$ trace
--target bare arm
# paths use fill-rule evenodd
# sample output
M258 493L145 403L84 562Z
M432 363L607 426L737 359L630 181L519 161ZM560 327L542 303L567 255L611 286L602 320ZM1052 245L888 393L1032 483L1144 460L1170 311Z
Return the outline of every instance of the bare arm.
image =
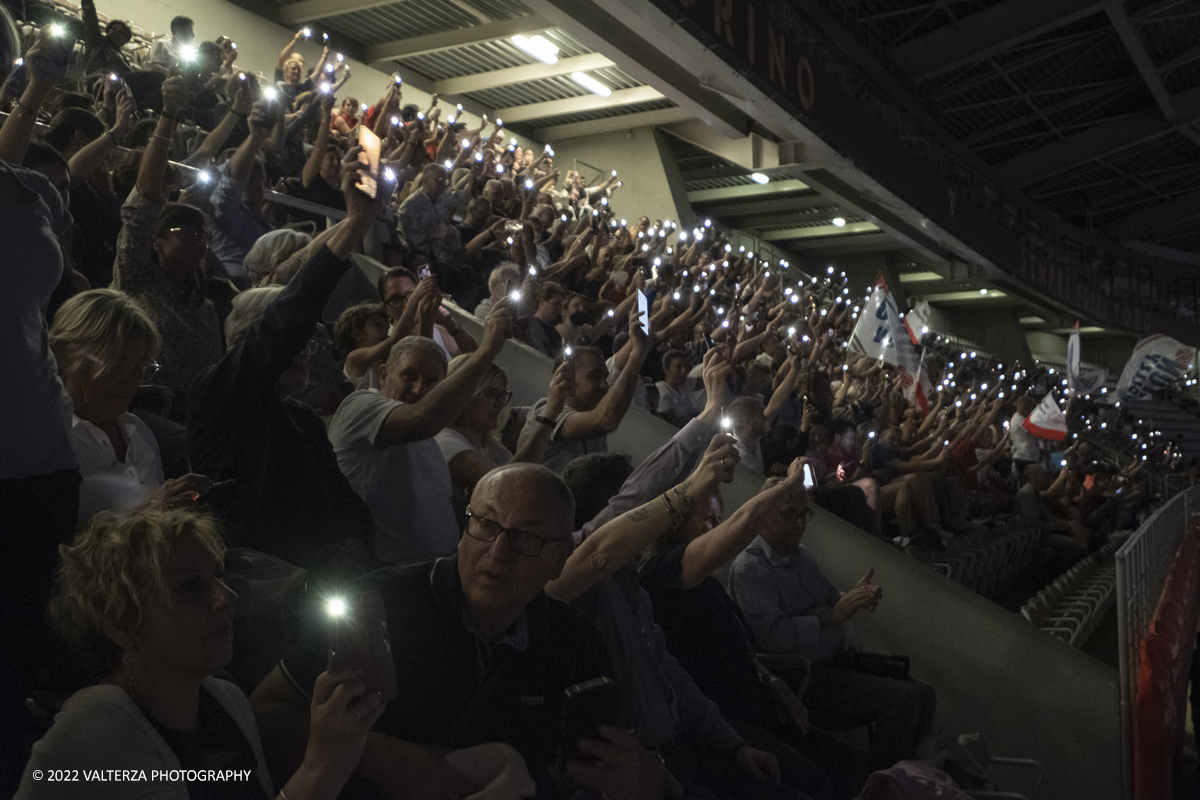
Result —
M134 101L122 92L116 100L117 108L116 122L109 131L105 132L79 150L70 160L69 165L72 186L83 183L104 166L105 162L119 140L130 128L133 121Z
M374 366L386 360L393 346L406 336L410 335L417 316L419 303L424 294L430 291L430 285L436 289L436 284L431 277L420 281L417 288L409 299L400 318L394 326L392 334L376 345L353 350L347 356L345 362L345 372L353 378L360 377Z
M506 302L500 301L486 319L484 337L480 349L471 355L463 367L436 385L426 396L416 403L398 405L388 414L378 434L377 443L380 447L431 438L458 418L474 395L476 388L511 333L512 321Z
M795 356L791 356L788 360L791 365L789 372L772 395L764 411L765 419L773 420L795 389L795 385L800 373L800 369L796 363Z
M303 37L302 31L298 31L293 38L281 51L277 60L276 70L282 71L285 63L288 57L299 42Z
M797 468L789 470L789 477L741 506L728 518L715 528L691 541L685 549L681 565L680 588L686 591L696 587L724 564L735 557L750 544L763 528L771 522L797 494L803 492L802 472Z
M459 485L473 486L495 467L492 463L470 451L465 451L455 456L449 463L450 471L454 482ZM515 452L507 463L540 463L546 448L550 441L553 428L548 425L539 425L534 434L523 439ZM547 403L544 409L545 415L553 419L561 413L565 399L573 390L573 382L568 379L568 372L561 364L553 375L549 386Z
M617 379L594 410L569 415L561 426L558 438L562 440L582 440L608 434L616 430L628 409L640 376L640 371L649 350L649 340L642 331L640 325L633 323L630 327L630 337L633 344L631 354ZM634 312L631 316L631 320L638 315Z
M308 186L319 176L321 165L327 149L330 136L329 120L332 101L332 95L322 96L318 101L314 101L320 103L318 130L317 136L312 149L302 171L301 180L304 187Z
M232 106L218 125L208 134L200 145L183 163L198 168L204 168L214 160L231 134L239 119L247 119L253 107L253 93L248 87L241 87L236 94Z
M719 433L712 441L695 471L680 484L648 502L612 519L593 532L571 554L558 578L547 585L545 593L563 602L570 602L604 578L615 573L635 558L658 538L670 532L691 510L698 499L710 495L720 483L732 480L737 455L731 436Z
M48 25L39 31L36 43L26 55L26 63L29 76L28 82L20 100L20 110L14 108L0 128L0 161L19 165L25 156L35 125L37 112L53 88L65 75L70 52L52 37Z

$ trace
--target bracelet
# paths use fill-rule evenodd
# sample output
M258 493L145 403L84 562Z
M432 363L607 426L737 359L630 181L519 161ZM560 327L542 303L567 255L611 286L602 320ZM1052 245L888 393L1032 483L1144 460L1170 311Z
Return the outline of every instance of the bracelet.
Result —
M289 799L285 793L282 788L278 790L278 792L279 796L285 800L289 800Z
M15 99L12 103L12 114L20 116L32 117L36 115L39 109L34 108L29 108L23 105L20 101Z
M148 142L152 142L157 141L165 142L169 147L171 143L171 139L168 137L156 134L150 134L148 138Z
M119 146L119 138L112 129L105 132L111 139L114 146Z
M163 111L159 115L160 118L165 118L173 120L178 121L179 118L177 114L174 114Z
M556 420L545 416L541 414L535 414L535 421L542 424L546 425L552 428L556 426Z

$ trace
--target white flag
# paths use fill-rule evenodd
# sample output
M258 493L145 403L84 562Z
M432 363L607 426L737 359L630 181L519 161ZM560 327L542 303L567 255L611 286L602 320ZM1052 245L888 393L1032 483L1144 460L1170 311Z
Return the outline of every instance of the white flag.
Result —
M1080 373L1080 355L1081 351L1079 331L1080 323L1076 321L1068 339L1067 358L1067 375L1068 387L1071 392L1078 395L1086 396L1099 390L1108 378L1108 371L1103 368L1092 370L1086 373Z
M929 304L927 300L921 300L915 304L905 316L905 325L911 340L915 347L920 345L923 335L929 332L928 321L931 313Z
M852 349L874 359L880 359L898 367L901 372L901 384L906 397L912 400L915 396L923 408L927 406L928 394L922 401L917 380L920 364L920 360L884 279L881 273L877 278L871 296L859 317L852 335L850 344Z
M1067 425L1065 417L1054 398L1053 393L1049 392L1041 402L1026 418L1022 423L1022 427L1033 435L1039 438L1060 441L1066 439Z
M1117 389L1118 400L1136 400L1149 398L1153 393L1174 383L1189 367L1195 359L1196 350L1162 334L1155 334L1144 339L1137 344L1121 375Z
M1067 351L1067 372L1068 388L1073 391L1076 389L1076 384L1079 376L1080 354L1080 336L1079 332L1080 324L1077 319L1069 335Z

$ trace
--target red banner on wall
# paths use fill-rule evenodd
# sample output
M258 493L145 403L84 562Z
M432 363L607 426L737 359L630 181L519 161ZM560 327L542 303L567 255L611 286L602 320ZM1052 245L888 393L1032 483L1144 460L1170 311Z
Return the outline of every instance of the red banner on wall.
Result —
M1175 759L1184 727L1189 675L1195 642L1200 581L1200 527L1193 527L1185 537L1171 567L1155 617L1141 645L1137 692L1134 711L1134 800L1169 800L1174 796L1172 783Z

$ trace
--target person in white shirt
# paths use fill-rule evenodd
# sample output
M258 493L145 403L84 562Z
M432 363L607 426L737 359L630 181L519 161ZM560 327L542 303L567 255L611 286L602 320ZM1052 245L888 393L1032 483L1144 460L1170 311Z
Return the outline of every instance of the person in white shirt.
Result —
M152 320L134 299L113 289L95 289L70 297L59 310L48 338L74 409L70 441L81 465L79 524L86 524L98 511L127 511L148 501L173 505L193 503L211 487L210 479L192 473L165 483L159 447L148 425L127 410L140 384L148 382L158 368L154 358L162 341Z
M657 388L659 393L658 414L678 427L683 427L686 423L699 414L704 405L704 394L702 386L697 392L696 379L689 376L689 360L687 355L679 350L669 350L661 357L665 380L657 382Z
M370 509L374 523L377 555L386 560L400 563L432 559L449 554L456 548L460 534L452 504L452 483L449 468L434 437L464 412L512 330L512 318L506 303L500 303L486 319L482 343L449 378L444 351L428 338L408 336L392 347L388 360L380 369L381 390L367 389L354 392L341 403L330 425L329 436L341 470Z
M170 26L172 35L170 39L156 42L151 57L151 68L161 72L166 73L182 60L183 53L182 48L190 44L194 38L194 22L191 18L184 16L176 16L171 21Z

